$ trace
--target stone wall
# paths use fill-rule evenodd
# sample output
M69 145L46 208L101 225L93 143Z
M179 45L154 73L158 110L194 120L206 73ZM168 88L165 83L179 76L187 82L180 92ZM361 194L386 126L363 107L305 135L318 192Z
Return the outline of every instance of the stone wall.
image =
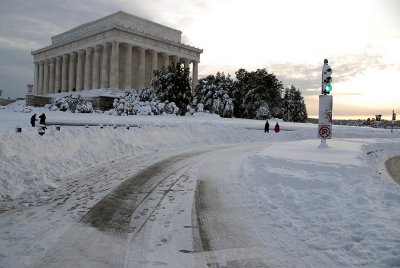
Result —
M50 104L51 102L51 98L49 97L40 96L30 95L26 95L26 106L40 107L44 107L46 104Z
M115 98L114 97L98 96L99 97L86 98L82 98L86 101L88 101L92 103L92 107L96 110L107 111L113 108L113 102ZM47 97L30 95L26 95L26 106L40 107L44 107L46 104L50 104L51 102L51 97Z
M101 96L97 97L89 98L85 98L83 99L92 103L92 105L93 109L96 110L107 111L113 108L114 97L110 97Z
M0 106L5 106L18 100L12 99L0 99Z

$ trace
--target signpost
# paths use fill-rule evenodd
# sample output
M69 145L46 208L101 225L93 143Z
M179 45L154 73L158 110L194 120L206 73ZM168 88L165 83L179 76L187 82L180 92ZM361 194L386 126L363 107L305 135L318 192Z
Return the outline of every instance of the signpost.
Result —
M395 124L396 116L396 112L395 114L394 110L392 110L392 124L391 131L393 134L393 129Z
M332 118L333 96L329 95L332 89L331 83L332 81L331 75L332 73L332 69L328 64L328 60L324 58L324 64L322 68L321 94L319 97L319 107L318 136L321 140L321 142L326 142L326 139L331 139L332 135Z
M333 97L329 95L320 95L319 98L319 119L318 124L319 122L318 133L320 140L331 139L332 133L332 113L333 101Z

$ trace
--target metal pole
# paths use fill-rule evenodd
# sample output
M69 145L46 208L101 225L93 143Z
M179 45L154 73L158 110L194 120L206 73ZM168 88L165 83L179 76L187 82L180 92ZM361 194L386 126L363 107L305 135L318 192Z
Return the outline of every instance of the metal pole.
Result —
M394 123L394 110L392 110L392 120L391 133L393 133Z

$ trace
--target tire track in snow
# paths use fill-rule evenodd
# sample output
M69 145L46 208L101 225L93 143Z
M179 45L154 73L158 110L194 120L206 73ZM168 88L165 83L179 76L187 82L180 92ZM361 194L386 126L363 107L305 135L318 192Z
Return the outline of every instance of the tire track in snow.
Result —
M268 228L264 221L273 222L275 221L264 213L269 210L271 205L254 189L254 182L247 180L241 171L241 164L248 152L254 152L258 147L250 146L241 148L237 147L230 150L216 152L204 165L206 168L200 168L203 172L199 174L196 198L197 223L201 240L201 244L195 257L197 266L206 267L286 267L288 262L295 262L297 257L291 256L304 247L303 243L282 228L278 230ZM317 267L313 264L318 264L322 267L328 267L323 255L310 256L307 260L299 260L300 267Z
M163 183L168 180L173 181L169 189L184 176L181 171L187 165L186 160L193 161L192 157L207 153L211 149L204 149L174 156L150 166L141 172L125 181L108 194L92 208L88 212L79 222L71 226L60 238L53 248L49 250L41 262L34 267L94 267L98 268L107 267L125 267L126 250L128 247L128 243L127 239L130 225L134 213L139 213L138 209L149 196ZM153 213L150 213L144 220L136 232L140 232ZM163 200L168 193L167 191L159 198L158 204Z
M393 178L393 180L399 184L400 184L400 156L396 156L389 159L385 162L385 165L386 169L391 177Z
M252 144L250 145L230 148L227 150L216 152L205 164L206 168L202 168L203 172L199 175L195 197L196 223L198 227L198 232L201 242L195 250L196 267L275 267L265 258L265 250L259 242L251 239L247 235L248 230L243 228L247 223L245 218L247 213L243 213L239 206L234 205L238 202L231 198L239 197L233 184L237 183L234 178L240 167L241 158L245 158L248 152L253 152L259 148L260 144Z

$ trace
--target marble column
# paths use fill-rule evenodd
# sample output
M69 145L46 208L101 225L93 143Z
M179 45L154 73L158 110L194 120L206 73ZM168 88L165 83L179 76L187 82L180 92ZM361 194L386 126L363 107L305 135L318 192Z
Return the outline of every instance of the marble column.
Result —
M38 62L34 62L34 95L38 95L39 76L39 64Z
M100 52L101 48L100 46L96 46L94 51L93 68L93 76L92 87L93 89L97 89L100 88Z
M40 62L39 63L39 74L38 91L38 95L43 95L43 78L44 74L43 71L44 67L43 69L44 62L42 61Z
M44 74L43 85L43 89L42 93L43 95L47 95L49 91L49 61L47 58L44 63Z
M54 92L57 93L60 91L61 91L61 64L62 58L61 56L57 56L56 58L55 75L55 85Z
M188 68L190 63L188 59L184 58L183 60L182 58L182 61L184 65L185 70L187 68Z
M168 68L169 64L169 55L166 53L161 54L163 55L163 59L164 59L163 63L163 67Z
M172 64L175 68L178 62L178 57L176 56L172 56Z
M50 61L49 78L49 92L50 94L55 93L55 58L51 58Z
M103 46L102 64L101 73L101 88L109 88L109 70L108 66L109 58L109 44L107 43L106 42Z
M119 73L119 42L117 41L113 41L112 43L111 62L110 81L110 88L118 89L119 83L118 79Z
M84 90L88 90L91 89L92 83L92 48L87 48L86 50L85 63L84 82Z
M61 91L63 92L67 92L68 90L68 64L69 56L68 54L64 54L62 60L62 67L61 74L62 72L61 87Z
M140 88L144 88L145 86L145 49L140 47L139 49L138 47L139 53L139 67L138 72L139 70L138 77L138 87Z
M125 89L132 89L132 45L127 44L126 50L125 69Z
M192 79L192 94L194 94L196 85L197 85L198 79L198 63L197 61L193 61Z
M84 51L80 50L79 52L78 50L78 58L77 69L76 88L77 91L82 91L84 86L84 76L83 78L84 72Z
M75 88L76 90L76 53L74 52L70 54L69 72L68 79L69 77L68 84L68 91L72 92Z
M153 50L151 52L152 58L151 73L151 78L155 77L154 76L154 71L158 70L157 69L158 62L157 59L158 54L157 51Z

